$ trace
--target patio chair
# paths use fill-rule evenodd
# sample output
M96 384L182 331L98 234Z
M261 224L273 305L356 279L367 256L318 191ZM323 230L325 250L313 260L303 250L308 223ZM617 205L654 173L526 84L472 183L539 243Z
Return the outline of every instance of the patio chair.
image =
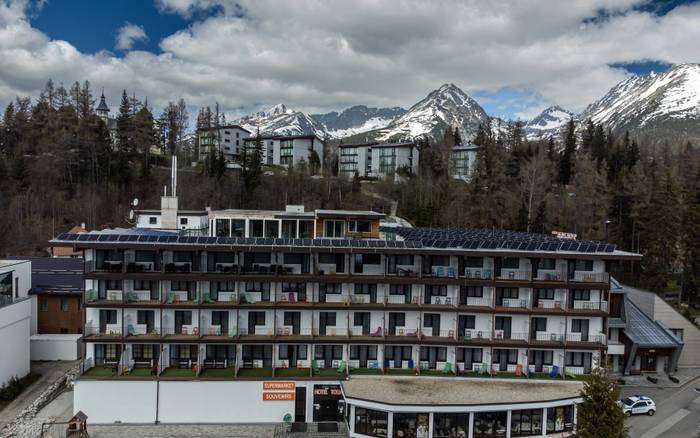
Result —
M378 326L375 332L371 332L370 335L370 336L374 337L378 337L382 336L382 327L380 326Z
M448 267L447 270L447 277L454 278L456 278L456 275L454 267Z
M515 375L519 377L521 377L523 373L523 368L522 364L517 364L515 370Z
M346 372L347 364L344 360L340 362L337 370L338 372L338 374L343 374Z
M175 294L171 292L170 291L167 295L166 300L166 304L173 304L175 299Z
M444 277L445 275L445 271L444 267L440 266L436 268L436 276L439 277Z
M230 327L228 331L228 336L231 337L236 337L237 335L237 331L236 327Z
M450 297L446 297L445 299L445 303L443 304L448 305L452 305L452 298Z
M207 304L213 304L214 302L211 298L209 294L210 293L206 293L204 294L203 295L203 302Z
M320 368L318 364L317 360L314 359L312 362L312 370L314 374L316 374L320 373Z
M96 290L92 289L88 291L88 298L87 298L89 302L94 301L96 301L98 298L98 294Z
M132 324L128 324L127 329L127 335L131 336L135 335L135 330L133 325Z
M559 375L559 366L555 365L554 366L553 365L550 373L548 377L555 378Z
M450 362L446 362L444 366L442 371L444 374L448 374L452 373L453 370L452 365Z
M482 363L480 368L478 372L479 375L488 375L489 373L489 368L487 363Z
M464 335L463 337L463 341L467 342L471 341L471 332L469 329L465 329Z
M413 369L415 368L413 359L409 359L407 362L407 365L408 369Z
M129 302L134 302L139 301L138 295L132 292L127 292L126 295L126 301Z
M288 297L288 302L291 303L296 303L296 299L294 294L293 292L289 292Z

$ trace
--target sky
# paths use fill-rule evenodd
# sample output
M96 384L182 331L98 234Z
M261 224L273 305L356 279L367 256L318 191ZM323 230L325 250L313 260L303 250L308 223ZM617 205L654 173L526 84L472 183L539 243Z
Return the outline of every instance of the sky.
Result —
M0 104L3 108L14 96L36 96L49 78L66 84L89 79L97 96L103 88L109 105L115 112L122 90L148 101L157 114L169 101L185 98L193 119L198 107L218 103L230 119L280 103L307 113L338 111L353 105L408 108L444 83L454 83L475 98L492 115L510 119L529 119L552 104L578 113L627 76L665 70L675 63L700 62L696 41L700 41L700 1L669 0L505 0L484 2L480 0L297 0L293 1L253 0L0 0Z

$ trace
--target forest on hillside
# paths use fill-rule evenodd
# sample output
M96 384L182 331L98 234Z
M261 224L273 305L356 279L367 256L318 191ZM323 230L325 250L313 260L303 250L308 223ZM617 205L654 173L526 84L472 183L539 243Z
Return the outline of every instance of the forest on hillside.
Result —
M473 142L481 147L470 182L450 178L450 148L461 141L458 134L449 130L439 142L420 141L420 170L415 176L400 172L400 177L371 182L339 178L334 148L329 148L323 170L303 162L291 169L268 168L252 156L244 159L241 171L227 170L221 157L192 166L198 144L187 132L189 118L184 100L172 102L157 116L149 105L124 92L117 116L116 143L104 123L94 112L95 100L89 82L76 83L68 89L49 82L37 98L22 97L6 105L0 125L0 203L4 210L0 219L0 256L46 254L47 239L84 221L89 230L109 226L127 226L132 198L140 198L139 208L158 208L161 193L169 178L168 154L179 155L178 192L181 208L249 208L282 209L286 203L315 208L358 208L389 212L391 200L398 201L398 214L417 226L502 228L544 233L554 230L576 233L581 239L608 240L621 249L643 253L643 262L616 266L616 274L628 282L660 292L682 290L685 297L696 303L700 288L700 160L697 144L651 145L626 136L616 136L604 127L588 122L578 128L572 120L557 137L535 141L527 140L521 122L510 123L504 133L482 124ZM220 123L218 111L203 107L196 118L196 127Z

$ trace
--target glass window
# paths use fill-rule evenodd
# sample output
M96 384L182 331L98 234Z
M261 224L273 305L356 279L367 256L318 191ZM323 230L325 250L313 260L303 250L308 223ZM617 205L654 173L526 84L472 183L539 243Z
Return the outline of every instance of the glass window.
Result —
M483 266L483 257L466 256L465 258L464 256L464 261L465 267L470 268L482 268Z
M429 421L429 413L393 413L393 437L396 438L419 437L428 437Z
M358 220L354 220L349 222L349 228L351 232L364 232L366 233L371 231L371 223L370 221Z
M304 221L300 220L299 223L299 238L313 238L314 236L314 221Z
M381 263L381 255L379 254L362 254L362 264L375 265L380 265Z
M232 219L230 223L231 237L245 237L245 219Z
M542 435L542 421L543 409L533 409L531 410L515 410L511 412L511 436L521 436Z
M578 271L593 271L593 260L576 260L575 265L575 270Z
M215 220L216 228L216 236L219 237L229 237L230 235L230 220L228 219L217 219Z
M344 238L345 221L337 220L324 220L324 237L333 238Z
M63 297L62 299L61 297L61 311L65 312L69 311L70 307L70 302L68 298Z
M520 265L520 259L516 257L504 257L502 263L502 268L509 269L519 269Z
M264 220L264 237L273 238L279 238L279 221L275 220Z
M586 301L590 300L590 290L575 289L574 291L573 289L573 299L576 300L582 300Z
M149 224L154 225L158 224L157 223L157 217L149 217Z
M48 298L42 297L41 300L41 311L48 311Z
M354 289L354 293L357 294L376 294L377 286L377 284L357 283L356 282Z
M551 270L557 269L556 268L556 260L552 258L544 258L546 259L541 259L540 264L540 269Z
M450 257L448 256L432 256L431 260L432 262L432 266L449 266L450 264Z
M411 285L409 284L391 284L390 287L390 295L409 295L411 292Z
M435 413L433 419L434 423L433 434L433 438L463 438L468 436L469 424L469 413Z
M296 220L282 220L282 238L297 238L297 224Z
M535 290L536 292L536 296L538 300L553 300L554 298L555 291L554 289L546 288L539 288Z
M474 425L473 438L506 437L507 422L507 412L474 412Z
M547 433L552 433L568 431L573 431L573 424L574 406L572 405L550 408L547 409Z
M387 412L355 407L355 433L359 433L365 435L374 437L387 438L388 422L388 414Z
M0 306L11 303L13 301L12 272L8 272L6 273L0 274Z
M340 283L321 283L319 284L320 292L327 294L341 294L342 292L342 284Z
M400 265L405 266L409 265L414 265L414 256L412 255L396 255L396 265Z
M270 283L258 282L246 282L246 292L269 292L270 288Z
M252 219L249 222L249 237L264 237L264 220Z

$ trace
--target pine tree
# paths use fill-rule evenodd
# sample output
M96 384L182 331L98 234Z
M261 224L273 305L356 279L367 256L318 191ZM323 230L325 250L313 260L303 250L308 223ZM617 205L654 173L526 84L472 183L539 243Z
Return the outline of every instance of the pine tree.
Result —
M582 402L577 405L577 425L576 436L582 438L627 438L627 432L624 421L625 417L622 410L617 404L619 397L619 390L614 381L609 375L606 369L598 368L593 370L586 380L581 391Z
M573 164L575 156L576 146L576 126L572 116L563 132L564 142L564 148L560 154L559 165L559 182L563 185L568 185L570 182L573 175Z
M119 109L119 114L117 117L117 130L116 137L118 146L121 152L127 155L131 155L133 148L132 140L133 132L133 123L131 111L131 106L125 89L123 91L122 97Z

